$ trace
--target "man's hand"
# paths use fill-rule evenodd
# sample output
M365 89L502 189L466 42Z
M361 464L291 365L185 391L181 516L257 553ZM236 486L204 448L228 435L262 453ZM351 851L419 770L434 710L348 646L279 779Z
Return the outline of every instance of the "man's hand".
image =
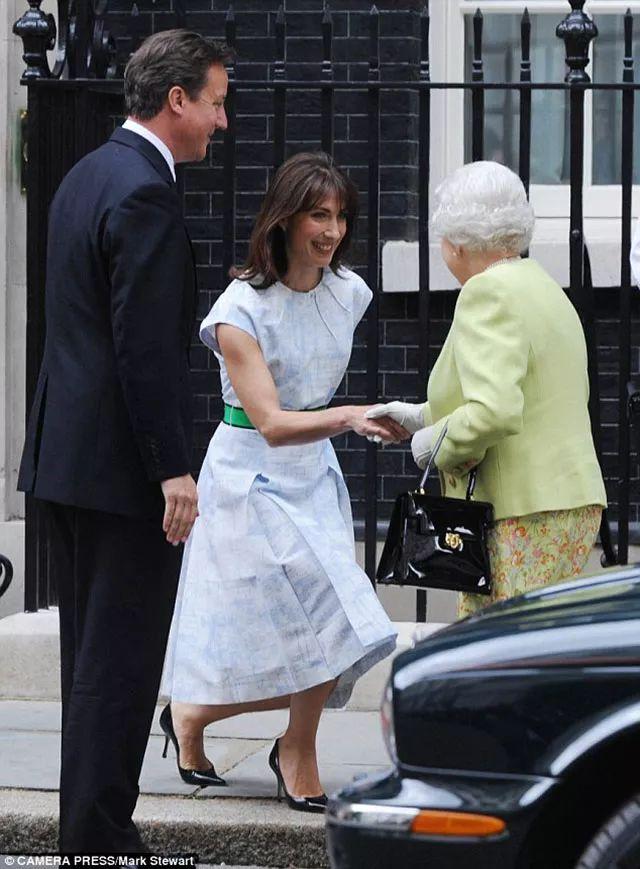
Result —
M176 545L186 541L198 515L198 498L196 485L191 475L187 475L162 481L161 486L165 501L165 510L163 522L163 530L169 543Z

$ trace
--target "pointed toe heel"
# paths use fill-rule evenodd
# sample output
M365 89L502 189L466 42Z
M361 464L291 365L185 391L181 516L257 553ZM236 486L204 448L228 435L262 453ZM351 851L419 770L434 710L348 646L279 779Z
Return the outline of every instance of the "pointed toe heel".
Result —
M227 785L226 781L217 774L213 765L209 769L203 770L186 769L180 766L180 754L178 741L173 726L170 703L162 710L159 721L160 726L165 736L165 742L162 757L166 759L169 742L170 740L175 747L177 768L181 778L185 783L199 787L216 786L220 787Z
M277 784L277 795L278 801L281 801L283 792L289 807L297 811L317 813L324 813L327 803L327 796L323 793L317 796L305 797L299 797L290 795L288 791L280 768L279 759L279 741L277 738L269 755L268 764L276 776Z

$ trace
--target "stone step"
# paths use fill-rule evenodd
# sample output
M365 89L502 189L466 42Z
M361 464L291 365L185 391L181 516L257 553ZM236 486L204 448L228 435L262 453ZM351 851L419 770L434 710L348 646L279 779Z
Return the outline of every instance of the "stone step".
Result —
M58 616L56 608L32 613L21 613L6 617L0 621L0 699L59 700L59 651ZM358 681L347 708L355 710L377 710L393 659L389 657L373 668ZM416 634L420 636L433 632L444 625L438 623L393 622L398 633L397 652L410 647Z
M241 866L292 866L324 869L329 866L326 854L323 816L294 812L282 803L261 799L196 799L142 795L138 801L135 818L147 843L153 852L164 855L196 854L200 862ZM0 853L36 853L55 852L57 845L58 794L53 792L15 790L0 790Z
M162 758L163 739L158 726L157 708L140 781L141 795L135 815L152 849L160 853L196 853L203 863L240 865L325 867L323 817L298 813L276 801L276 782L266 760L274 740L286 727L286 710L257 713L223 721L207 728L205 750L227 782L227 787L198 789L184 784L178 776L172 747L166 759ZM60 748L60 703L52 701L0 701L0 854L7 851L27 852L52 850L55 846ZM318 754L321 779L328 794L363 776L388 770L390 762L383 740L378 712L327 710L321 718L318 736Z

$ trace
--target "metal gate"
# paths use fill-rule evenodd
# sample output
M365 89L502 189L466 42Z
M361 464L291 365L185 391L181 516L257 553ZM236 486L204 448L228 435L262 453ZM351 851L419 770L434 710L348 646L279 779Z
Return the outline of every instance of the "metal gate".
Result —
M421 57L414 79L389 83L380 81L380 14L374 5L369 16L369 74L359 87L368 122L368 175L366 261L362 263L374 295L367 326L367 401L375 402L377 393L380 262L380 210L381 94L386 88L417 94L418 140L419 332L419 369L414 398L422 399L429 368L429 214L431 93L455 88L471 94L471 153L474 160L483 158L484 98L488 89L509 90L520 103L519 172L528 190L530 175L532 92L537 89L562 90L568 94L571 152L570 284L568 292L582 319L590 352L591 410L596 443L600 432L594 299L583 232L584 101L588 89L612 89L622 94L622 210L619 359L619 415L618 552L612 550L608 522L603 523L602 538L608 563L627 563L630 483L630 393L631 295L630 250L634 95L632 43L633 18L625 16L625 47L621 82L594 85L587 74L589 44L598 31L583 10L584 0L570 0L571 10L556 32L566 45L567 76L564 81L533 83L531 74L529 17L525 9L521 27L521 62L517 81L491 82L484 81L481 11L474 18L474 53L471 80L459 83L431 81L429 50L429 10L426 4L419 18ZM29 0L30 8L13 29L24 40L26 69L22 80L28 87L28 194L27 407L31 403L43 346L44 279L48 205L62 177L79 158L106 140L122 112L122 82L113 78L114 47L104 21L108 0L59 0L58 60L52 70L47 64L45 51L56 43L54 22L39 9L41 0ZM228 103L229 127L223 147L224 179L222 229L222 259L225 267L233 262L237 198L234 117L246 91L272 94L274 167L287 155L287 97L294 92L313 90L321 94L320 136L316 147L334 151L333 100L338 90L355 90L353 81L337 81L334 74L331 14L326 7L322 23L323 58L316 81L301 81L286 77L286 17L281 8L276 21L276 53L263 80L237 81L231 67ZM36 503L27 498L25 609L33 611L56 600L48 580L46 536ZM375 571L378 506L377 498L378 454L375 444L366 444L365 568L371 578ZM235 44L235 18L229 12L223 37ZM417 593L417 620L426 618L426 595ZM184 6L177 3L176 24L184 21Z

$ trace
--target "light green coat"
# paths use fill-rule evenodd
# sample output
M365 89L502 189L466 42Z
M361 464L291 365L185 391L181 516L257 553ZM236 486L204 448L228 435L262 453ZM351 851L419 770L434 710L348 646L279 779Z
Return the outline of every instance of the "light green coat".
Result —
M542 511L566 509L593 504L607 505L605 489L592 438L588 410L587 352L579 317L560 286L531 258L496 266L467 280L458 298L451 329L429 379L425 419L427 426L435 423L434 442L446 421L448 430L436 459L446 496L464 497L467 471L478 463L475 498L493 503L496 519Z

